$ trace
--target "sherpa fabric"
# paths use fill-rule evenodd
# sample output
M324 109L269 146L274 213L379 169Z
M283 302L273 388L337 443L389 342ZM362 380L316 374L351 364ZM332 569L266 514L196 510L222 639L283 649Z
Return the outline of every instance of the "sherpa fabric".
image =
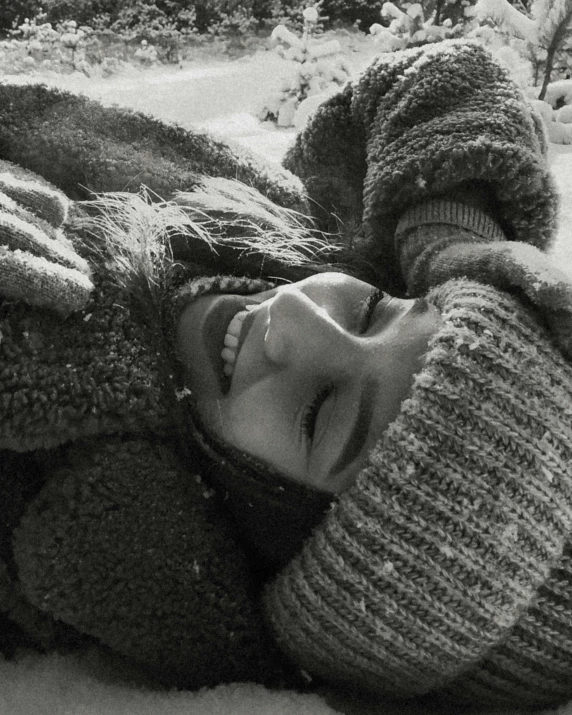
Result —
M537 707L558 704L572 695L572 662L568 623L572 622L570 539L572 518L572 368L554 346L535 313L524 309L517 299L483 284L457 279L431 291L428 297L441 311L445 324L430 342L428 354L399 415L377 442L354 486L342 494L300 552L267 589L265 605L281 646L311 673L385 695L407 697L433 692L474 705Z
M305 206L299 180L278 167L272 168L250 154L233 149L205 134L166 123L142 113L116 107L105 107L93 100L38 84L23 86L1 83L0 88L0 157L38 173L73 199L91 198L91 192L110 191L137 191L142 184L164 199L170 198L176 190L190 190L199 184L203 176L234 178L254 187L280 205L299 209Z
M169 279L149 285L119 270L124 282L117 281L113 250L85 243L79 256L80 236L67 225L70 241L58 235L68 202L58 190L5 164L0 178L6 197L6 229L1 236L5 255L22 253L20 241L26 240L27 290L40 292L15 296L6 280L0 280L0 597L1 651L10 655L23 645L47 649L77 647L95 641L132 660L160 683L195 688L240 680L275 684L289 678L290 667L274 647L263 623L250 566L218 499L201 478L196 454L186 448L185 419L180 403L169 310L163 311L169 292ZM91 289L70 315L69 292L52 279L51 265L58 267L67 259L79 271L89 264ZM33 264L27 256L45 250L43 263Z
M216 276L226 261L245 270L244 249L235 246L254 229L250 214L235 223L217 220L243 198L268 246L281 231L301 238L294 252L283 246L280 256L302 255L304 240L314 250L302 221L285 223L282 206L304 206L300 181L282 169L272 170L210 138L147 117L42 87L1 86L0 145L5 230L1 238L0 259L0 358L2 365L0 440L3 500L0 512L0 605L4 652L10 653L21 644L49 648L73 645L92 638L146 666L161 681L194 688L237 679L276 684L294 672L270 642L257 601L257 582L219 499L199 474L203 466L189 448L190 433L174 360L170 293L164 282L141 281L130 291L134 238L141 242L134 263L149 266L168 256L152 240L173 238L170 248L179 271L195 270L215 290L264 289L266 281ZM88 190L139 189L143 182L148 186L143 197L106 193L108 215L103 229L113 232L116 251L100 256L101 236L92 234L91 213L69 199L90 196ZM247 255L259 275L263 264L277 274L290 272L291 258L278 267L276 257L253 243ZM190 238L184 225L178 234L168 220L155 220L154 212L172 211L180 227L182 213L205 223ZM206 195L193 211L178 190L191 188ZM219 241L223 226L239 239L227 250ZM240 195L234 185L229 199L225 176L248 182ZM167 208L153 193L176 197L181 204ZM71 444L86 452L85 462L72 458ZM69 270L84 274L80 293ZM216 200L212 210L202 204L212 194ZM30 172L38 169L59 187ZM161 586L150 587L161 570ZM204 237L213 228L212 243Z
M516 156L520 159L511 172L507 170L511 167L510 162L504 164L505 169L501 172L493 175L498 177L502 174L502 182L497 181L495 185L501 199L501 207L505 206L500 215L502 219L502 229L509 238L519 237L523 240L530 240L531 243L544 246L548 244L554 228L555 202L553 191L542 160L542 155L545 148L543 137L538 124L529 116L520 96L511 85L506 84L506 76L500 71L496 65L492 65L489 58L485 55L478 57L480 50L464 49L453 44L445 46L450 49L446 52L447 62L443 56L442 63L436 56L439 51L435 48L428 49L425 57L415 52L391 59L385 58L391 64L395 60L396 65L401 62L400 66L404 71L390 72L391 81L386 82L382 91L376 83L375 79L378 75L382 78L384 70L381 60L368 75L371 82L371 91L365 91L360 95L363 101L361 105L356 104L356 111L360 112L367 106L374 115L377 111L378 100L386 98L388 102L385 107L387 111L380 114L378 123L381 130L385 127L384 121L386 117L391 115L392 111L396 111L397 125L399 127L401 120L398 115L401 110L408 105L407 94L405 90L410 89L413 97L418 91L418 87L414 80L416 76L424 77L429 84L435 81L435 87L439 87L439 73L443 72L448 75L447 81L443 83L441 90L446 97L445 90L449 88L452 78L456 76L454 65L456 61L463 61L467 59L467 53L473 52L481 64L471 65L471 71L467 77L467 81L473 77L475 67L479 66L486 76L490 71L496 79L493 84L499 92L498 96L505 98L504 109L499 109L500 114L499 123L492 126L485 121L490 114L490 106L487 106L487 112L480 118L484 121L483 127L489 128L478 136L478 140L484 143L485 148L484 153L491 147L501 153L501 146L506 150L507 157ZM97 487L101 484L105 489L104 495L107 497L110 493L113 498L113 506L107 514L110 523L116 528L116 533L120 533L122 525L116 522L113 512L117 509L121 511L122 506L122 496L128 491L129 479L125 478L119 481L117 494L114 492L115 481L112 477L108 482L105 473L101 478L92 476L105 472L109 462L104 455L93 466L89 461L85 466L85 470L76 472L69 470L69 466L64 459L63 463L55 465L56 469L50 473L56 476L55 480L46 479L46 473L40 468L38 482L30 486L27 494L21 495L16 494L11 495L12 503L16 505L18 509L22 509L28 513L19 513L17 519L12 516L7 531L11 531L15 522L20 523L20 527L13 531L17 547L13 555L10 547L5 549L7 562L2 570L4 578L2 585L3 593L12 589L12 603L17 604L13 611L17 615L25 614L29 625L32 621L30 610L31 602L27 600L26 595L18 602L18 597L22 597L21 587L15 582L14 575L16 567L21 568L24 578L24 587L26 594L31 594L32 599L37 602L39 607L36 611L34 624L38 631L47 624L41 622L39 609L43 603L42 599L47 595L51 604L55 604L61 614L72 612L77 615L76 603L69 596L70 590L74 595L78 593L77 589L84 578L86 583L90 583L91 574L85 574L77 570L77 565L72 569L66 570L66 564L57 564L58 568L63 569L59 573L64 574L68 580L59 590L47 587L50 575L40 568L32 569L33 573L27 573L24 565L29 558L37 559L37 563L42 563L42 557L46 555L44 544L49 544L54 551L47 554L49 558L53 557L56 549L63 554L74 552L74 559L78 554L78 548L77 543L70 545L69 550L61 547L61 537L54 526L54 520L49 518L50 514L44 515L44 510L56 505L60 507L70 507L75 510L74 515L81 512L88 514L91 521L95 521L92 514L97 513L98 518L101 514L93 509L94 502L99 502L100 495L98 495ZM43 167L49 170L52 165L57 167L56 159L66 155L70 157L69 165L52 169L54 181L68 190L72 196L81 196L85 195L77 186L78 182L87 184L91 188L107 188L103 186L98 186L96 181L90 186L90 176L87 181L83 182L84 175L79 173L83 166L82 162L89 168L90 161L94 161L97 169L93 174L98 176L103 155L103 164L105 170L107 159L104 153L100 153L110 135L105 133L105 142L97 127L92 127L88 122L89 129L88 133L93 142L88 144L87 151L84 146L80 136L79 143L82 147L80 152L74 150L74 141L78 141L78 133L60 130L60 125L64 128L68 115L71 119L71 123L76 122L95 107L95 103L81 103L77 105L71 99L69 103L64 102L58 107L58 102L62 99L62 95L57 93L54 94L44 88L40 90L32 89L18 89L10 88L6 97L8 103L13 102L11 106L20 108L20 113L24 119L21 127L9 117L6 120L6 125L9 129L2 136L0 143L0 153L5 151L14 153L2 153L1 156L8 156L17 161L22 157L22 162L27 165L27 161L40 161L37 157L42 155L42 150L50 159L50 167ZM329 162L331 157L337 156L340 161L339 166L333 161L329 164L332 170L328 169L320 175L318 170L315 182L311 171L306 175L307 183L311 191L321 186L320 182L325 181L326 183L336 176L336 170L340 169L337 175L340 180L335 186L337 193L333 192L332 195L336 201L341 195L340 206L349 206L349 211L341 212L344 218L353 212L357 214L361 224L362 188L360 182L366 174L368 151L365 140L369 136L368 145L376 144L378 154L370 154L373 160L372 165L376 162L378 166L372 169L372 186L376 189L383 189L385 178L376 183L376 177L381 170L385 149L380 143L384 136L382 131L374 138L376 131L371 132L371 137L368 133L370 124L366 127L367 122L361 124L361 130L359 124L352 124L348 118L350 114L344 113L347 108L343 103L339 106L344 110L337 113L341 123L341 127L345 132L346 145L340 145L340 155L332 147L332 138L336 137L341 130L326 122L324 124L324 130L321 140L324 145L324 152ZM436 193L441 195L448 187L447 181L432 181L431 176L431 171L428 171L420 182L417 175L412 168L410 173L405 176L409 181L404 183L402 192L396 190L396 196L408 194L408 198L401 207L391 214L388 225L389 227L393 220L396 224L399 216L409 203L413 203L426 196L431 196ZM541 548L534 553L536 572L533 571L531 576L525 576L520 590L521 583L515 581L512 585L516 587L501 597L501 601L504 605L506 620L510 620L511 614L511 605L518 604L520 598L525 598L538 574L543 572L544 566L549 562L552 555L558 551L558 543L561 532L555 534L555 540L548 544L548 553L543 553ZM396 254L393 246L383 240L389 236L391 232L384 229L384 220L382 215L378 231L373 218L370 223L364 222L366 235L370 233L369 238L374 238L379 235L380 239L380 245L387 255L385 266L391 266L391 270L395 270L397 264L395 260ZM466 166L470 166L471 170L466 175L461 172L455 177L448 170L447 177L454 177L456 181L476 175L486 179L487 174L483 174L483 164L478 161L472 163L468 161L468 157L466 155L460 165L466 160ZM133 150L140 167L142 162L147 160L144 154L137 151L137 143L133 144L133 137L127 137L122 135L120 143L122 151L125 151L125 156L130 157ZM514 136L503 134L500 147L494 143L495 131L500 128L502 130L506 129L505 120L507 116L513 117L516 121L515 125L518 129ZM129 179L133 178L132 165L127 161L123 162L119 162L121 171L116 174L111 161L112 168L106 174L104 170L102 175L108 177L112 182L118 176ZM317 601L318 607L318 616L322 608L327 605L334 598L330 594L335 584L331 582L327 584L331 588L320 593L320 597ZM323 665L322 652L318 658L308 657L306 653L301 659L304 663L308 663L308 670L320 669ZM163 165L158 157L161 153L163 145L155 145L153 157L157 159L158 172L161 176L158 186L164 186L166 173L161 174ZM124 450L128 453L133 447L133 441L129 432L124 441L122 438L119 453L123 457ZM397 153L406 164L409 157L414 157L413 150L418 143L417 139L401 154ZM491 666L484 660L483 669L485 673L485 678L490 676L491 671L498 672L500 665L496 662ZM562 525L566 524L568 503L566 498L563 498L561 508ZM299 623L294 624L292 631L294 639L298 630L306 621L306 614L302 613ZM493 101L495 94L492 85L488 85L488 89L484 93L484 100ZM516 200L511 205L510 198L503 197L502 193L505 187L513 191ZM148 127L152 125L138 120L128 121L129 127ZM497 628L497 633L503 629L503 618L494 620L494 609L491 609L494 624ZM471 97L475 96L474 86L470 92L461 93L462 101L470 102ZM509 661L508 666L503 652L498 659L505 669L514 668L514 665ZM96 530L93 535L94 543L107 543ZM109 448L113 451L116 446L112 436L110 443L104 439L105 450ZM520 568L517 572L517 576L522 574L522 561L519 560L521 555L517 554L516 566ZM446 109L455 108L455 103L451 104L449 95L443 105ZM408 118L412 122L423 114L416 111ZM356 161L347 170L345 175L342 163ZM95 637L101 638L101 625L98 620ZM176 189L179 185L177 182L180 177L179 171L175 171L175 178L174 183ZM530 206L534 206L538 211L535 218L531 216ZM163 440L154 446L162 455ZM351 99L352 87L341 96ZM34 506L27 512L26 506L31 498ZM435 74L429 78L422 73L426 70ZM342 567L343 560L339 557L335 567ZM389 159L393 156L390 143L387 153ZM85 313L84 318L88 323L91 319L89 313ZM491 564L496 556L504 557L495 552L491 556ZM36 116L39 112L43 119L38 124ZM343 667L343 660L339 665L334 657L336 668ZM541 528L536 535L539 539L543 536ZM514 530L508 532L508 537L514 538ZM137 638L131 638L130 645L136 644ZM465 644L461 644L461 651L464 646L467 652L471 650ZM310 149L307 156L311 155L312 147L311 143L306 146ZM153 483L153 478L145 479L146 484ZM467 138L470 147L474 134ZM353 179L343 186L348 175ZM553 589L554 594L558 594L558 583ZM108 638L115 635L107 632L103 638ZM523 145L531 150L521 153ZM488 79L483 78L483 87L487 86ZM92 154L89 146L96 146L96 150ZM523 183L519 183L517 174L523 177ZM488 144L487 131L493 139ZM521 214L525 216L524 222L519 223ZM473 147L477 158L482 155ZM562 608L562 604L558 601L556 610ZM49 109L44 113L42 108L45 104ZM357 542L352 542L351 546L360 547ZM80 554L79 564L81 568L81 562L84 555ZM23 330L21 335L27 339L25 334L28 330ZM558 482L554 487L555 491L561 486ZM529 556L523 550L523 560ZM492 591L488 594L493 596L499 592ZM355 610L350 613L353 619L356 614ZM486 572L489 566L485 563L483 567ZM559 599L560 595L554 595L555 602ZM42 100L36 103L34 97L38 97ZM364 641L360 640L359 649L363 646ZM164 663L168 669L169 665L167 658ZM363 203L365 207L369 199L367 197ZM100 403L104 405L105 401L103 395ZM68 145L72 147L72 151L67 152ZM95 501L91 502L93 495L97 495ZM79 106L82 111L73 112ZM393 148L399 149L399 141ZM439 162L443 160L443 154L440 154ZM154 653L158 659L162 656L158 653ZM62 415L58 414L58 417L65 417L65 410ZM343 656L344 650L340 648L339 652ZM426 93L427 102L429 102L429 93ZM496 683L501 689L506 686ZM522 136L518 137L518 132L522 130ZM346 204L342 203L344 198L348 199ZM411 66L407 64L410 60L414 63ZM325 196L330 189L326 186ZM27 612L23 605L23 601L28 608ZM390 132L390 139L396 138ZM503 107L503 102L499 102L499 107ZM359 174L363 167L363 177ZM506 168L507 172L506 178L503 173ZM514 504L518 505L518 499L515 499ZM408 76L410 81L403 82ZM304 176L303 166L300 173ZM65 114L65 110L69 110L69 115ZM419 127L420 134L425 133ZM85 564L91 564L88 558ZM200 578L201 569L196 578ZM324 630L322 634L327 634L328 630ZM394 106L389 102L394 99ZM399 171L394 173L399 178ZM322 538L319 531L317 538ZM132 634L127 634L128 641ZM295 613L290 613L291 616L296 617ZM334 641L336 648L340 645ZM302 646L306 647L307 643L305 641ZM361 602L357 602L361 610ZM431 647L436 644L432 640ZM349 643L349 651L353 644ZM366 114L362 112L363 116L367 119ZM368 225L373 227L370 232ZM371 259L376 255L372 252ZM119 567L114 574L119 573ZM483 598L487 596L486 589ZM312 632L312 637L318 634ZM270 657L267 663L270 667ZM408 74L407 69L413 70ZM408 126L407 120L403 125ZM122 464L121 458L117 463ZM233 551L230 558L234 558ZM174 146L167 141L170 147ZM241 602L236 606L240 608ZM387 90L386 97L383 93ZM434 166L429 162L429 167ZM174 168L170 163L169 168ZM422 191L427 187L427 192ZM207 498L205 493L202 498ZM193 662L191 657L188 662ZM347 194L343 195L347 188ZM526 232L530 229L530 235ZM109 472L113 467L109 466ZM383 578L388 574L382 574ZM423 584L423 578L419 581ZM135 653L136 659L139 654ZM440 94L436 93L438 99ZM4 103L3 107L9 105ZM399 189L398 185L393 187ZM513 217L511 211L515 212ZM367 584L363 582L366 589ZM121 643L118 649L121 650ZM548 695L553 696L554 692ZM331 107L331 103L326 106ZM470 115L470 110L466 113ZM323 116L318 113L318 117ZM512 183L507 178L512 179ZM35 468L39 468L38 463ZM534 524L533 519L530 524ZM424 186L423 181L427 182ZM355 211L356 207L360 210ZM120 539L122 544L125 542ZM362 556L361 552L357 555ZM112 586L117 585L113 582ZM360 624L359 620L355 623ZM543 618L545 614L541 613ZM443 110L442 106L439 111ZM85 614L80 617L84 618ZM416 56L417 60L413 60ZM548 579L546 583L550 583ZM361 613L357 615L361 617Z
M285 157L284 165L302 178L311 199L324 210L319 215L323 226L332 229L334 215L349 225L357 226L355 244L377 267L381 283L392 293L402 293L406 286L399 271L393 239L397 223L406 210L423 199L447 194L465 180L484 180L494 193L497 211L496 219L507 238L547 249L554 237L557 213L557 193L545 160L547 142L542 120L534 114L521 91L485 48L477 43L453 40L395 53L384 53L356 80L348 84L343 91L326 101L316 112Z

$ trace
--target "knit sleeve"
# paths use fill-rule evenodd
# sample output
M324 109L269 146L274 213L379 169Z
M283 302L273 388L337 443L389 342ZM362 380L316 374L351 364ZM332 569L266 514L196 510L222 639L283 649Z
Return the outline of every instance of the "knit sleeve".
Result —
M407 210L401 218L396 229L395 246L401 271L409 296L420 296L451 279L468 278L493 286L521 298L525 297L539 312L549 329L554 342L567 358L572 359L572 278L535 246L518 241L507 241L504 233L496 221L481 209L478 201L471 204L465 196L465 203L443 200L429 200Z
M184 470L169 442L100 440L75 446L64 464L52 474L28 506L13 533L13 559L21 593L35 609L95 639L142 666L166 683L194 689L237 680L253 680L270 684L283 675L281 661L265 631L254 595L255 590L246 560L211 491L192 470ZM34 622L20 619L20 627L33 628Z
M311 197L323 201L326 191L315 194L313 185L322 186L333 167L325 158L338 124L343 123L346 140L343 146L345 157L340 156L335 168L339 176L345 176L357 157L363 157L359 172L353 172L352 192L359 192L363 209L361 219L367 250L379 262L382 275L395 269L398 261L393 243L396 225L405 211L413 205L433 197L444 197L464 181L485 182L497 207L496 219L507 239L525 242L544 250L550 245L556 228L557 192L546 162L547 142L542 123L509 75L480 44L464 41L447 41L433 45L380 56L346 92L348 107L340 119L334 110L337 106L335 98L324 104L304 131L287 158L287 166L300 173L309 188ZM342 220L351 219L335 191L329 206Z

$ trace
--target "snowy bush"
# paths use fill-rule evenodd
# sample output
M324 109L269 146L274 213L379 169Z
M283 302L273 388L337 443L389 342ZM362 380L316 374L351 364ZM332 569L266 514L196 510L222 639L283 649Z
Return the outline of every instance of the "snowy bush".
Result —
M362 29L366 29L373 23L379 20L383 0L323 0L321 8L323 12L332 20L336 20L348 24L356 24Z
M391 2L383 2L380 19L386 24L374 23L369 29L374 43L380 51L394 51L404 49L411 46L418 46L460 36L467 31L467 26L472 17L470 0L459 1L451 0L450 2L432 3L421 3L403 2L401 7Z
M475 8L478 19L491 21L495 29L505 42L519 52L523 60L531 65L533 76L532 81L535 86L541 84L538 98L543 99L549 84L554 79L553 74L556 69L565 75L572 71L572 61L569 56L572 45L572 0L533 0L528 13L521 12L506 0L479 0Z
M318 103L335 91L349 79L351 69L342 54L341 46L338 40L316 39L313 32L319 21L318 5L306 8L303 12L304 28L301 38L283 25L279 25L273 30L272 37L278 44L276 49L284 59L293 64L293 70L288 77L282 78L280 89L272 96L267 99L258 116L262 121L269 120L274 121L281 127L297 125L296 115L299 108L307 117L308 104L304 109L301 105L311 97L313 104Z
M154 3L149 3L144 0L136 0L120 9L115 20L111 24L109 29L124 41L129 42L135 41L140 44L144 40L155 47L158 60L175 63L180 61L183 42L198 38L198 32L196 26L196 12L193 7L170 14L161 9Z
M31 19L27 18L9 33L9 39L0 42L0 71L7 73L31 72L44 69L64 73L78 70L89 76L95 74L108 75L122 68L125 62L132 61L139 65L148 66L158 62L179 62L184 55L184 48L199 43L200 39L194 24L195 10L182 10L172 20L154 4L150 5L140 0L134 0L132 4L117 13L115 21L111 22L110 16L99 16L94 22L94 26L80 25L73 19L58 21L55 25L47 20L47 14L43 12Z
M389 23L387 27L375 22L370 28L370 32L373 37L373 41L380 51L393 51L403 49L410 46L417 46L446 39L460 34L461 26L453 27L452 20L446 19L442 25L435 24L433 16L426 21L424 9L420 3L411 3L406 10L402 10L393 3L386 1L383 5L381 15L382 19Z
M158 54L154 45L148 43L146 39L142 39L139 47L134 54L135 58L140 62L142 66L150 66L158 62Z
M10 32L11 38L0 42L0 70L13 73L34 71L40 69L49 69L62 72L79 71L89 75L91 64L87 54L95 41L92 28L85 26L80 26L73 20L62 22L53 27L51 23L45 21L45 14L41 14L32 19L26 18L23 23Z
M534 101L546 124L550 140L555 143L572 143L572 128L570 124L572 114L572 81L552 82L553 75L569 77L572 70L570 51L572 44L572 0L533 0L527 13L518 9L505 0L479 0L475 8L475 15L483 24L474 30L472 35L482 40L499 58L504 59L521 85L529 84L528 94Z
M540 114L546 124L550 141L557 144L572 144L572 80L559 80L548 85L544 100L537 99L538 89L533 87L529 88L530 101Z

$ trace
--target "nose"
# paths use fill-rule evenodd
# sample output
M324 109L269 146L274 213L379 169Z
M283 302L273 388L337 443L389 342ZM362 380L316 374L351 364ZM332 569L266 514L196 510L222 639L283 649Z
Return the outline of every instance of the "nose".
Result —
M277 367L290 367L302 372L310 371L330 374L347 372L354 356L355 349L350 336L330 315L327 309L317 304L302 292L294 288L279 292L273 299L269 307L269 320L264 340L265 357Z

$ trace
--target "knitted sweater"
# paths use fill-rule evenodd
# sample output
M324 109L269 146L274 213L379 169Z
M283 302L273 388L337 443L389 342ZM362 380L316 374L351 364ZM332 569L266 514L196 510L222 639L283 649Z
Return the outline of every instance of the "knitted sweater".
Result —
M303 176L312 196L322 203L330 192L337 211L361 223L367 248L377 256L388 283L411 295L427 295L440 309L446 324L431 344L423 371L418 375L397 419L378 441L355 485L342 495L300 553L266 590L267 615L283 648L312 674L384 695L408 697L430 693L472 705L538 707L565 701L572 694L569 625L572 620L570 552L571 537L572 437L568 423L572 410L572 283L540 250L549 246L556 224L556 194L546 166L544 134L518 91L485 51L476 45L452 42L379 58L361 78L322 106L287 156L287 165ZM475 179L485 188L487 214L478 206L445 200L446 192Z
M570 551L572 527L572 366L566 362L533 312L524 309L518 300L485 284L453 279L427 294L443 315L444 325L431 342L425 362L395 420L376 443L354 485L342 494L301 551L266 590L268 616L283 648L312 675L380 695L407 698L428 694L454 700L475 706L541 707L565 701L572 694L569 628L572 618Z

